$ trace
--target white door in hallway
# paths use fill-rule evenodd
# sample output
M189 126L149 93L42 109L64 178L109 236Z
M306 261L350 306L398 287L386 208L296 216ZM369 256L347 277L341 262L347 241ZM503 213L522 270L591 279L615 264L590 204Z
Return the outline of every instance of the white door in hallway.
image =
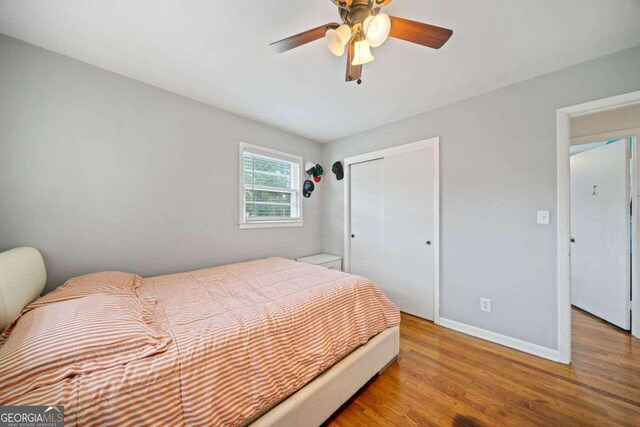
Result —
M609 322L626 330L630 330L630 309L629 305L631 285L630 268L631 231L630 222L630 169L628 141L624 140L576 154L570 157L571 177L571 234L573 242L571 246L571 300L572 304Z
M420 150L390 155L380 159L350 165L351 196L350 239L350 272L371 278L398 307L401 311L431 320L434 318L434 253L438 236L435 236L436 182L434 171L437 151L432 146Z

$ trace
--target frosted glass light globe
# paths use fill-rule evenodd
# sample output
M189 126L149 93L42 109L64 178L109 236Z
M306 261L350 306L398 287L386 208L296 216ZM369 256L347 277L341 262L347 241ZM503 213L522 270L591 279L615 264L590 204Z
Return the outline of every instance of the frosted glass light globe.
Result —
M365 32L367 41L371 47L377 47L386 41L389 35L391 27L391 22L389 16L383 13L380 13L375 16L370 16L366 18L363 24L363 28Z

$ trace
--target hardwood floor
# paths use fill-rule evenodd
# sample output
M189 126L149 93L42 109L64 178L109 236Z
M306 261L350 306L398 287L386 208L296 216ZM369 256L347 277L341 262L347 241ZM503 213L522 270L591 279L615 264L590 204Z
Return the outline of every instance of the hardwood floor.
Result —
M439 425L456 426L535 425L556 426L617 425L640 426L640 340L580 310L573 309L573 362L571 366L562 365L465 335L403 313L401 328L401 351L397 362L384 373L371 381L327 422L331 426L364 426L379 425L420 426Z

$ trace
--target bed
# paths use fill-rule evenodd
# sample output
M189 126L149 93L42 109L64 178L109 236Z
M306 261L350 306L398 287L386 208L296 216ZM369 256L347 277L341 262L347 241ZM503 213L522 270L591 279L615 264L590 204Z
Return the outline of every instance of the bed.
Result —
M64 405L66 425L209 425L314 426L322 423L368 381L395 360L399 350L399 311L369 279L281 258L272 258L150 278L122 272L102 272L74 278L37 300L46 280L44 264L37 249L19 248L0 254L0 329L6 327L0 339L0 405Z

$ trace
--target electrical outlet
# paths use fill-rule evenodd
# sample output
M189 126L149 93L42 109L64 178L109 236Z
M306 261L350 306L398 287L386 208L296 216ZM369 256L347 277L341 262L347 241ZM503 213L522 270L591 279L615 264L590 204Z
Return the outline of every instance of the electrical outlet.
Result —
M492 312L491 303L491 299L485 298L480 298L480 307L481 311L486 312Z

